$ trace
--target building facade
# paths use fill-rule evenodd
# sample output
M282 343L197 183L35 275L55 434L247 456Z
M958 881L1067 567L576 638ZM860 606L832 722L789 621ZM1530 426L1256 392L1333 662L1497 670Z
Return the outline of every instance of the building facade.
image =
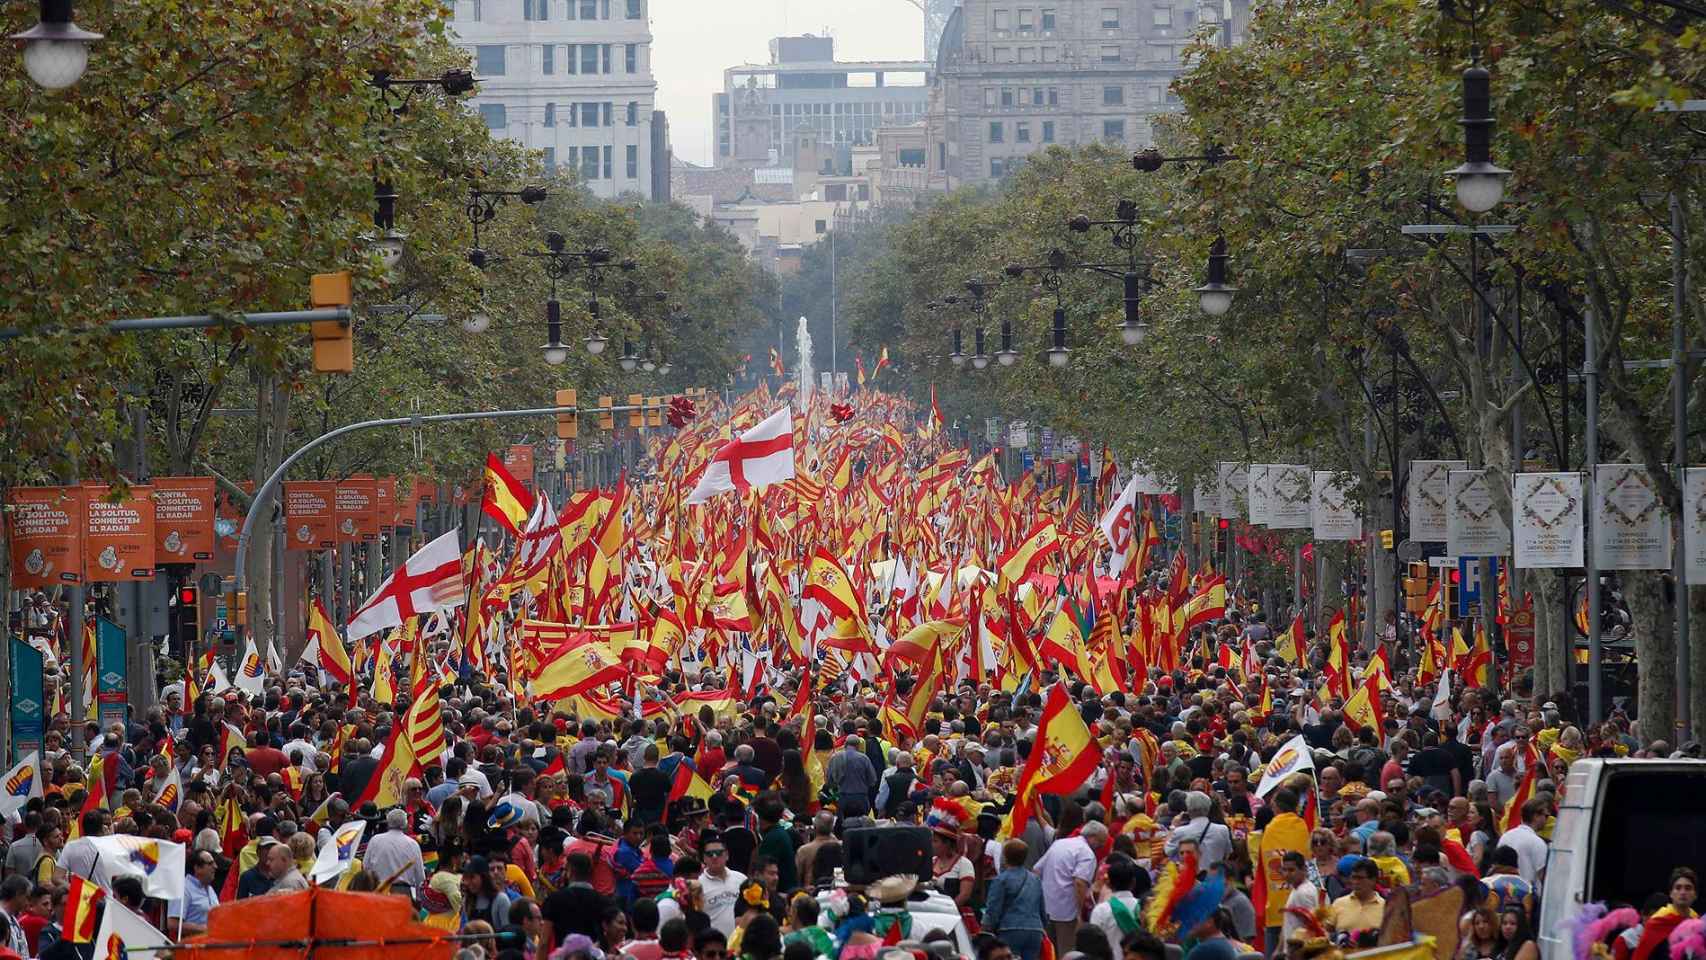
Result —
M802 132L811 132L830 158L846 155L854 146L874 144L877 128L921 121L928 107L931 64L925 61L888 61L836 62L831 37L799 36L772 39L770 64L735 66L724 71L724 89L713 96L716 166L792 167Z
M997 181L1030 154L1056 144L1071 146L1104 140L1135 151L1150 146L1152 118L1181 108L1169 85L1184 67L1185 53L1200 28L1211 26L1218 43L1240 43L1248 22L1249 0L965 0L949 19L940 45L926 128L928 177L934 189Z
M656 85L651 66L652 40L647 17L650 0L454 0L452 27L457 44L469 53L478 86L472 104L493 132L543 152L547 167L575 169L594 195L608 198L631 192L653 198L669 181L667 125L661 112L654 112Z

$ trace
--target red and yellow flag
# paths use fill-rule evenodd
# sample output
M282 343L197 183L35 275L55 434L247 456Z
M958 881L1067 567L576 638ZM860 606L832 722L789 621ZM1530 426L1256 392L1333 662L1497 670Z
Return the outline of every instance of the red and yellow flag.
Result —
M1101 751L1063 685L1057 683L1049 691L1034 743L1017 785L1015 802L998 834L998 839L1005 839L1022 833L1037 796L1041 794L1065 795L1081 787L1101 761Z
M351 685L355 675L346 649L324 606L323 598L316 597L310 608L307 625L307 633L318 649L317 666L328 674L336 684Z
M71 943L89 943L93 941L96 933L98 913L96 907L105 892L98 884L72 872L68 878L69 886L63 923L63 938Z
M494 454L488 453L485 474L485 490L481 506L482 511L514 536L519 537L534 507L534 496L514 477L505 468L501 460Z

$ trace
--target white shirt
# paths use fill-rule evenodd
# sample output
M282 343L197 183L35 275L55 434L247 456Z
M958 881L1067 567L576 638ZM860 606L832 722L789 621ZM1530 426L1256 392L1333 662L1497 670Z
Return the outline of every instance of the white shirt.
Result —
M1098 904L1092 909L1089 920L1090 924L1101 929L1106 935L1110 944L1120 943L1125 935L1115 919L1110 902L1116 899L1120 901L1135 915L1141 918L1142 906L1134 895L1128 891L1115 891L1109 900Z
M1098 862L1096 855L1082 836L1074 836L1051 844L1038 861L1034 869L1041 879L1045 912L1050 920L1061 922L1078 919L1080 902L1075 881L1082 880L1087 887L1093 882Z
M1545 867L1548 851L1547 842L1525 823L1502 834L1499 839L1498 846L1511 848L1516 851L1518 859L1518 872L1521 877L1532 885L1538 883L1538 875Z
M288 759L295 752L300 753L302 759L301 768L304 775L309 775L319 772L316 763L318 748L312 743L303 739L297 739L285 744L281 749Z
M370 871L382 881L408 883L412 889L419 890L425 885L426 877L419 844L405 832L388 830L369 839L362 861L364 869Z
M700 882L704 904L704 910L712 927L728 936L734 929L734 905L739 894L740 885L746 881L746 876L738 871L727 869L723 878L717 879L708 872L701 873Z
M1201 853L1200 863L1203 869L1223 862L1231 851L1231 831L1226 825L1213 823L1205 816L1192 818L1185 826L1171 829L1165 844L1165 853L1170 857L1176 856L1180 841L1195 840Z
M498 804L508 803L520 811L523 820L532 822L537 824L541 822L538 803L516 792L510 792L499 798Z
M1313 882L1306 880L1303 884L1293 889L1287 899L1285 906L1288 912L1282 917L1281 932L1281 944L1288 942L1292 933L1304 926L1303 920L1289 911L1294 910L1303 910L1313 915L1318 908L1320 897L1318 889Z

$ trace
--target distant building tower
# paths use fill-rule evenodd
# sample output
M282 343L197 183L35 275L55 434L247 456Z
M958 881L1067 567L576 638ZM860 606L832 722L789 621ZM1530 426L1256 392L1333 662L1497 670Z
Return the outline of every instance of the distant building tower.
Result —
M950 16L959 4L959 0L910 0L920 7L924 15L925 60L936 61L942 35Z

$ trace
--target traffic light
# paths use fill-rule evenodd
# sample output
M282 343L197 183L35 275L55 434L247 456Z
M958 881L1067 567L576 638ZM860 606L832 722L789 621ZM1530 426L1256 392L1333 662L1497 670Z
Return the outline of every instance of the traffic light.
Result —
M557 439L562 440L572 440L576 438L578 433L578 412L560 412L557 416ZM577 393L575 389L561 389L556 391L555 402L556 407L573 407L577 405Z
M1382 549L1387 550L1392 550L1394 543L1394 531L1391 529L1383 529L1379 531L1379 536Z
M1428 586L1429 568L1426 562L1410 562L1403 580L1404 602L1405 608L1409 613L1419 614L1426 609Z
M353 373L353 320L313 321L311 328L313 343L313 368L316 373ZM347 270L333 273L316 274L311 278L310 303L314 309L349 308L353 300L351 276Z
M237 591L227 595L227 604L233 624L240 628L246 628L248 624L248 618L247 595L246 591Z
M611 396L606 395L599 398L599 406L598 425L601 429L609 431L614 429L614 416L612 410L613 400Z
M647 400L646 422L648 427L663 427L663 396L650 396Z
M640 428L645 426L644 396L639 394L630 394L628 398L627 405L631 407L628 413L628 425L633 428Z
M177 641L185 655L199 643L201 634L199 592L196 586L187 584L179 587L177 594Z

